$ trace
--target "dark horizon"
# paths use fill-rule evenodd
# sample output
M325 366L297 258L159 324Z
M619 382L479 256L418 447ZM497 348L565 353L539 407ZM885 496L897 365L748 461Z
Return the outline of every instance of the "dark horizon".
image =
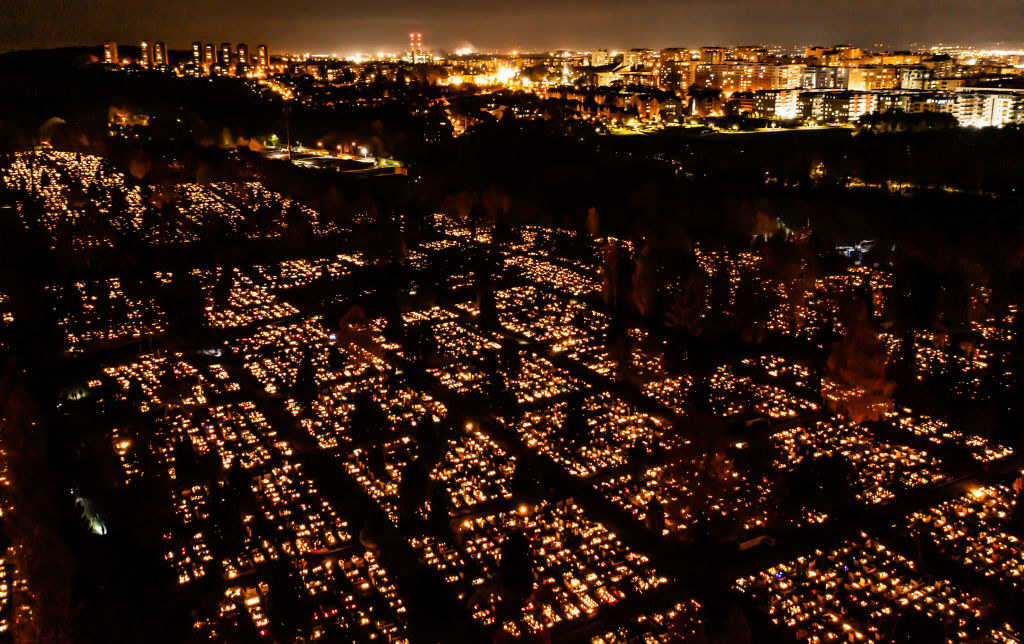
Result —
M145 39L167 42L172 49L183 49L192 41L267 43L274 53L348 54L403 51L409 31L422 32L425 47L433 51L449 51L467 47L487 51L578 49L760 44L790 47L846 43L868 48L903 49L913 45L955 44L964 46L1018 48L1023 44L1018 26L1024 23L1024 3L1014 0L990 0L982 5L964 0L875 0L823 6L810 0L779 0L769 3L752 0L685 0L681 2L646 0L626 5L608 0L564 0L556 4L529 0L511 6L485 0L468 11L454 0L443 0L428 9L409 0L343 10L325 0L309 0L299 7L256 0L245 3L229 0L213 5L197 0L127 4L110 0L68 5L57 0L5 2L6 28L0 32L0 51L69 46L93 46L109 39L131 45Z

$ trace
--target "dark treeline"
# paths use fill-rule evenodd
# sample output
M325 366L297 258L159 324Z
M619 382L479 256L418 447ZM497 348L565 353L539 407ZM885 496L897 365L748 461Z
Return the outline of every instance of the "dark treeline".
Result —
M722 181L758 182L767 178L791 185L806 181L815 167L840 185L853 180L882 184L889 181L917 186L1011 193L1024 182L1024 166L1017 151L1024 140L1024 134L1018 128L982 129L957 128L916 132L882 125L896 123L897 115L870 115L865 132L847 129L806 130L731 134L704 134L688 129L673 129L641 137L608 137L601 140L603 148L625 154L639 156L660 156L673 161L688 175L713 177Z

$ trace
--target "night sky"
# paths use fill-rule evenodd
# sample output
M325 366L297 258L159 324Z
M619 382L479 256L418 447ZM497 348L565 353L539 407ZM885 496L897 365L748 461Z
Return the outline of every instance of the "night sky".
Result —
M352 53L402 50L410 30L424 33L424 46L436 52L470 46L480 49L524 50L691 46L706 44L768 44L795 45L849 43L864 46L904 47L914 44L950 43L1020 47L1024 42L1024 0L874 0L827 2L816 0L476 0L399 0L359 2L348 0L159 0L0 0L0 50L77 45L95 45L108 38L131 44L145 38L166 41L171 49L185 49L191 41L268 43L272 52Z

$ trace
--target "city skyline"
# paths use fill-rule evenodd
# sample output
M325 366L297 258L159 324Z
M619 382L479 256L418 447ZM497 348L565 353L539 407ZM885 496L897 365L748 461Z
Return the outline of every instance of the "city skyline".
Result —
M848 43L864 47L897 49L915 45L955 44L965 46L1015 48L1022 44L1015 26L1024 22L1024 4L1008 0L988 1L982 9L961 0L883 2L870 0L855 5L823 6L804 0L786 0L769 4L743 0L715 3L699 0L670 4L650 0L621 7L605 0L586 3L564 2L554 6L532 2L516 4L515 9L482 4L469 13L451 1L437 4L427 11L403 0L382 10L368 7L341 12L327 3L312 1L298 9L262 2L246 3L229 2L210 7L192 0L129 6L107 0L69 7L49 0L33 3L15 2L8 14L7 30L0 31L0 51L94 44L109 39L128 43L149 38L169 43L171 49L186 49L192 40L219 41L226 37L235 42L273 40L276 51L351 54L359 52L402 51L409 31L424 33L424 48L437 52L469 48L488 51L652 47L755 43L791 47L816 44Z

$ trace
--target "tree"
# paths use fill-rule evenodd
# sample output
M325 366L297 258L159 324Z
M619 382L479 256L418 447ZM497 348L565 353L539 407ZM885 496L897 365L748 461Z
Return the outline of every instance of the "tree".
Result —
M304 402L308 402L316 398L318 392L316 376L316 369L313 363L313 351L308 347L302 351L302 355L293 386L294 393Z
M563 440L572 445L579 445L590 439L590 429L583 408L584 399L581 394L576 393L568 397L566 401L566 410L562 435Z
M868 317L866 304L859 300L847 304L844 308L843 323L845 333L841 340L833 344L828 360L825 376L822 380L822 397L829 408L857 423L881 419L892 408L895 383L887 379L885 366L886 356L878 335Z
M367 441L374 442L380 439L380 435L390 424L384 411L374 398L372 393L369 389L365 389L356 396L351 417L350 430L355 441Z
M400 525L404 527L413 519L427 501L430 488L430 478L431 464L426 462L425 458L415 458L408 463L402 473L398 486L398 508Z
M883 134L953 129L958 126L958 119L953 114L932 112L908 113L899 109L893 109L882 112L875 112L863 115L858 122L859 131L867 133L876 134Z
M602 245L602 295L605 305L611 308L617 308L625 294L623 266L626 260L626 253L619 239L608 237Z
M658 280L658 268L651 242L647 242L641 249L635 263L635 268L631 280L631 291L633 308L641 317L649 317L653 315L657 308Z
M523 533L515 532L507 537L500 547L497 581L511 592L510 605L516 611L526 600L532 592L535 576L532 552L528 538Z

